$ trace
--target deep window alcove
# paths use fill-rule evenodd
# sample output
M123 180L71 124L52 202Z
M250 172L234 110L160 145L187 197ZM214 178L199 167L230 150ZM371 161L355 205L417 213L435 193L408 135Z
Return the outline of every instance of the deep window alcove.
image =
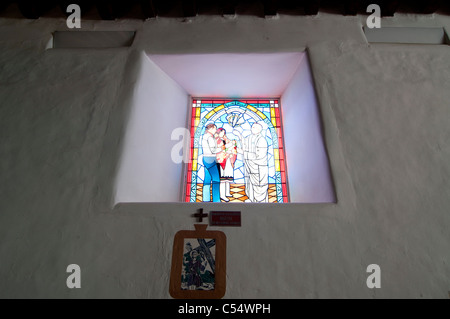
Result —
M323 140L320 115L308 59L307 52L284 52L280 53L249 53L245 54L229 53L203 54L141 54L140 73L133 93L120 162L115 180L114 204L144 202L186 202L186 174L189 164L174 162L171 157L174 145L181 141L172 139L174 131L179 128L190 129L192 103L203 97L220 100L224 97L238 102L249 97L255 97L270 104L275 98L282 107L284 145L286 152L283 154L288 173L289 198L281 192L283 202L288 201L292 203L315 203L336 202L326 148ZM185 140L185 145L190 148L190 141Z

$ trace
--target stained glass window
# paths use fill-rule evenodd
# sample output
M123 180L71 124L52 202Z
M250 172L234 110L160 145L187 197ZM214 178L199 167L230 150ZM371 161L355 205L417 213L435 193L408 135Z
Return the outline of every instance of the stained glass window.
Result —
M281 113L281 107L278 99L225 100L213 99L193 99L192 104L190 123L191 142L190 161L187 165L185 195L185 202L242 202L265 203L284 203L289 201L288 192L286 166Z

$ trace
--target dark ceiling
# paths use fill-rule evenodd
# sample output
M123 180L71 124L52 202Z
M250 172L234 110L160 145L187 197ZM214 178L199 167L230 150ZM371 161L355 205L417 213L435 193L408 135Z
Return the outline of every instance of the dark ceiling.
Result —
M80 4L82 17L89 19L101 19L106 20L123 19L145 19L158 16L165 17L189 17L197 15L211 15L236 14L251 15L263 17L279 14L298 15L316 15L319 11L345 15L365 14L367 6L372 3L380 4L382 16L392 16L397 12L427 14L437 12L443 14L450 14L450 0L417 0L413 1L365 0L349 0L338 2L333 1L307 0L137 0L119 1L103 0L91 1L83 0L79 1L73 0L65 1L59 0L29 1L0 1L0 17L36 19L40 17L64 17L66 9L69 4Z

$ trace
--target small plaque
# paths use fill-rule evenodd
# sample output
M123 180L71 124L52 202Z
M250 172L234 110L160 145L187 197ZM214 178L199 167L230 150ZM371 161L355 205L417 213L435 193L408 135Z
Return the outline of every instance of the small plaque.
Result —
M239 211L212 211L210 212L211 220L211 226L224 226L237 227L241 227L241 212Z

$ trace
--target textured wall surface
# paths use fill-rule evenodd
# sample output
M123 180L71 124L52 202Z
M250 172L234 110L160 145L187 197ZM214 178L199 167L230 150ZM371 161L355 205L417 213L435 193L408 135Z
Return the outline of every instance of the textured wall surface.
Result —
M111 210L113 186L136 82L139 78L139 59L141 54L231 52L274 52L308 50L322 116L323 128L337 199L337 204L233 205L233 209L242 209L243 227L223 229L227 236L227 298L423 297L448 298L450 280L450 46L368 45L361 30L366 17L341 17L321 13L315 17L282 16L273 19L239 16L234 19L202 16L186 20L160 18L147 21L94 22L82 21L83 30L137 30L136 40L131 48L91 50L44 50L53 31L66 29L65 20L41 19L35 21L0 19L0 289L0 297L58 297L67 298L96 297L167 298L173 237L179 229L193 229L191 215L199 205L179 204L126 204ZM438 15L400 16L381 20L384 26L444 26L449 32L450 18ZM81 266L83 288L70 290L66 287L66 266L74 263ZM371 290L366 287L366 266L379 263L382 273L381 289ZM228 208L229 205L201 205L207 210Z

